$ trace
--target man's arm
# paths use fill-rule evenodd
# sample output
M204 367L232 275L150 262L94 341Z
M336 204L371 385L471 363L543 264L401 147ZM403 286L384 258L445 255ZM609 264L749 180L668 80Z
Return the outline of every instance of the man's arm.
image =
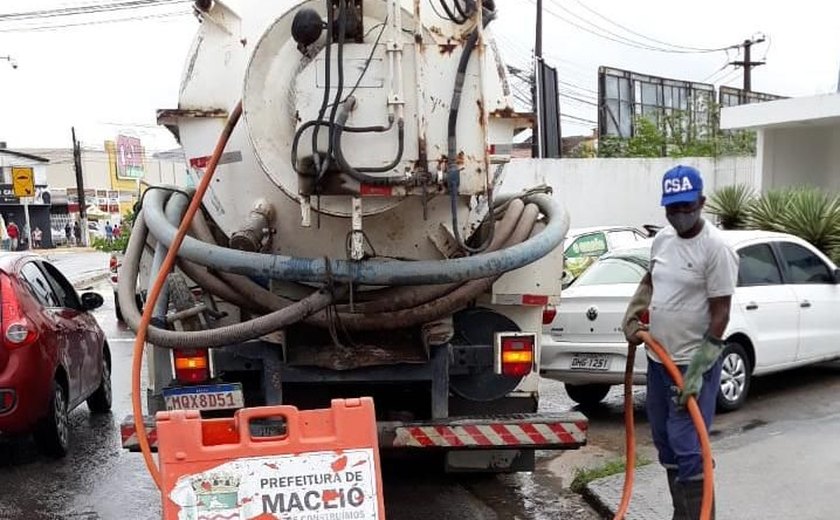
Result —
M729 322L732 295L728 295L708 299L711 318L708 333L716 339L721 339Z
M642 343L641 339L637 337L637 333L641 330L646 330L646 325L641 323L641 316L649 308L652 295L652 283L649 271L640 282L629 304L622 322L622 327L626 339L633 345L637 345Z

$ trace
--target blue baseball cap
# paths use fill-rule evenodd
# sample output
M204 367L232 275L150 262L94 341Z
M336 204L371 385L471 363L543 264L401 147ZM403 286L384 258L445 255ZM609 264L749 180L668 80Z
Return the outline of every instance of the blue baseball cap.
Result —
M661 205L666 206L679 203L689 203L696 202L702 196L703 188L703 182L700 172L695 168L688 166L678 165L665 173L662 183L662 194Z

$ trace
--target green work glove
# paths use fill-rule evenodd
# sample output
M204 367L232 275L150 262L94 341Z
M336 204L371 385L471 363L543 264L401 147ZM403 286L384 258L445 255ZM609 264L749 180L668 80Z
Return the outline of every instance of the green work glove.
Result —
M684 385L679 398L680 403L683 407L687 401L689 396L698 396L702 387L703 379L703 375L712 368L722 353L725 344L722 340L715 338L707 333L704 338L700 346L693 356L684 377Z
M644 279L639 285L630 302L622 321L622 327L626 340L633 345L638 345L642 343L641 339L637 337L637 333L642 330L647 330L647 326L641 322L640 318L645 311L647 311L650 305L652 293L652 286Z

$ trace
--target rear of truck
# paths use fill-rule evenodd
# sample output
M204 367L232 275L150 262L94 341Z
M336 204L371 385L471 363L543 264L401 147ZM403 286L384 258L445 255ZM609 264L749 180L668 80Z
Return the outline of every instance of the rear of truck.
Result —
M536 186L527 193L505 194L500 190L514 132L530 120L512 109L505 69L490 32L496 13L491 2L472 3L443 20L423 1L312 0L279 2L195 3L201 22L182 82L179 109L159 111L159 121L171 129L185 149L190 183L202 177L229 110L241 99L244 117L230 138L198 217L179 253L178 270L170 275L165 299L155 310L155 323L149 332L147 405L150 416L161 409L197 409L207 416L230 415L237 408L282 403L305 409L327 407L333 398L371 396L375 401L381 450L420 450L444 454L450 471L532 470L535 449L573 449L585 444L587 421L578 413L553 414L539 411L539 342L544 306L559 303L563 240L569 219L546 190ZM157 187L147 192L120 273L120 301L146 287L158 270L192 193L187 187ZM123 316L132 328L139 324L139 309L123 305ZM136 447L136 433L128 421L122 430L125 447ZM251 425L269 436L284 428L281 422Z

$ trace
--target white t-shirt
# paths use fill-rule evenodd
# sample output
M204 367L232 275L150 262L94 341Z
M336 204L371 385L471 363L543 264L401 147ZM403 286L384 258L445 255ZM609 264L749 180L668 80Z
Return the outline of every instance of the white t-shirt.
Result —
M739 260L737 254L726 244L720 231L710 223L706 221L699 235L689 239L679 237L673 227L669 226L660 231L654 239L651 251L651 271L653 288L650 312L650 334L664 346L677 364L684 365L688 363L710 325L709 298L733 295L737 281ZM648 349L648 356L655 361L660 360Z

